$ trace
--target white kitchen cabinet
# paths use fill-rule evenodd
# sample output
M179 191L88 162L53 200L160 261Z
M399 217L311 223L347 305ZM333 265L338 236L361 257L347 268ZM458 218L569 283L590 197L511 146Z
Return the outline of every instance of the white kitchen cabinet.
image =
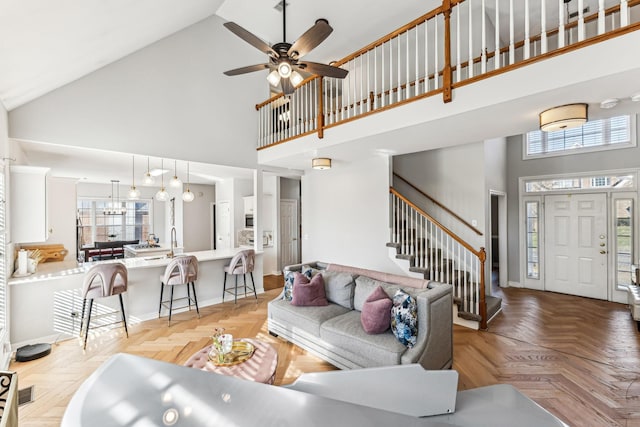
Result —
M254 214L255 206L255 196L245 196L247 197L243 197L244 203L244 214L247 215L252 215Z
M48 226L47 185L48 168L16 165L11 167L10 204L11 239L13 243L23 243L42 242L46 241L49 235Z

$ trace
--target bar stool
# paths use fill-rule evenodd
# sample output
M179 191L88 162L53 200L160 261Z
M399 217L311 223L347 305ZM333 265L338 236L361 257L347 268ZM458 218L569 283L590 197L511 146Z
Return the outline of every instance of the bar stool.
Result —
M244 286L244 295L246 299L248 286L246 279L246 273L250 274L252 284L251 291L252 289L257 300L257 296L253 274L255 263L255 251L252 249L239 251L231 260L229 265L225 266L224 268L223 301L226 293L234 294L234 303L237 303L238 289L238 276L243 274ZM235 289L226 289L226 282L228 273L235 276Z
M122 293L127 291L128 279L128 274L126 266L120 262L114 263L97 264L91 267L85 275L84 279L82 292L83 298L83 306L80 327L80 336L82 336L83 325L87 300L89 300L89 308L87 318L84 345L84 350L86 348L94 299L118 295L122 314L122 320L127 338L128 338L128 331L125 312L122 297ZM100 279L100 283L95 279Z
M174 287L178 285L187 285L187 296L175 300L187 299L189 310L191 310L191 303L194 302L197 312L199 318L200 316L194 282L198 279L198 262L196 257L191 255L177 256L167 265L164 275L160 276L161 283L161 287L159 311L159 318L161 315L161 311L163 306L169 310L169 327L171 321L174 297ZM171 286L171 295L170 300L163 301L164 286ZM193 299L191 296L191 289L193 292ZM184 308L185 306L178 308Z

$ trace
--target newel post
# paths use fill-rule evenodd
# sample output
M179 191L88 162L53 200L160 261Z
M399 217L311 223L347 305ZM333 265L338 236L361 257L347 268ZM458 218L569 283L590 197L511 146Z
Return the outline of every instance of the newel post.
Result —
M324 116L323 112L324 108L323 101L323 95L324 91L323 86L323 77L318 77L319 80L317 98L318 96L318 109L317 126L318 138L323 140L324 132Z
M485 270L486 252L484 247L481 247L478 255L480 263L480 276L479 303L479 315L481 316L480 327L481 330L487 330L487 312L485 292Z
M444 16L444 66L442 71L443 77L443 101L447 103L452 101L452 78L451 55L451 26L450 21L452 5L451 4L451 0L443 0L442 5L442 12Z

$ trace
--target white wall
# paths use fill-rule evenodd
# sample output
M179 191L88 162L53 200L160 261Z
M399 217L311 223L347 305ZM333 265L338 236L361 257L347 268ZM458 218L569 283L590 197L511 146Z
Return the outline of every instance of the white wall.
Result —
M477 222L476 228L485 234L485 212L488 196L486 192L484 159L485 155L484 142L470 144L397 156L393 157L393 170L404 178L463 218L467 223ZM444 225L477 248L485 245L485 238L473 232L452 217L430 203L416 192L394 179L394 186L404 195Z
M374 269L399 274L406 274L389 259L387 244L389 239L389 159L383 157L374 157L347 164L335 164L332 169L323 171L312 170L302 177L302 262L317 260Z
M223 71L245 65L264 62L264 55L232 34L222 26L223 20L215 16L208 18L14 110L10 114L10 135L14 138L68 145L80 146L202 162L249 167L255 166L257 159L255 147L257 137L255 104L268 98L268 85L265 79L267 71L232 77L223 76Z
M243 197L251 196L254 195L254 187L253 180L247 179L234 179L234 188L233 211L234 222L233 237L234 245L238 247L237 236L237 232L245 228L244 200Z
M211 250L211 234L212 230L211 203L215 202L215 186L211 185L202 185L190 184L190 190L194 193L195 197L192 202L183 204L184 224L184 248L185 252L207 250Z
M262 208L263 210L263 230L271 233L273 238L271 247L264 247L263 264L264 274L278 274L277 259L277 252L278 244L277 235L278 229L277 225L278 215L277 209L278 199L278 177L274 176L263 176L263 191L264 195Z

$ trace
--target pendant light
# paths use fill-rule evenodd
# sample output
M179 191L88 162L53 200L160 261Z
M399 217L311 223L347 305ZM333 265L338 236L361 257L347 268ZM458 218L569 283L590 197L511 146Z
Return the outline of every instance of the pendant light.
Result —
M115 215L124 215L126 212L126 207L122 206L119 196L119 180L111 180L111 200L108 204L108 206L104 209L103 214L112 216ZM114 184L116 185L117 191L117 198L114 198Z
M136 188L135 183L135 156L132 156L132 184L129 191L128 195L128 199L131 200L138 200L140 197L140 191Z
M156 199L163 202L167 201L169 199L169 195L164 186L164 182L163 177L164 179L164 175L163 158L161 161L161 169L163 170L163 174L161 176L162 181L161 185L161 189L156 193Z
M187 162L187 183L186 190L183 192L182 197L183 201L188 203L193 201L195 197L194 193L190 191L190 175L189 162Z
M177 177L177 160L174 160L174 175L169 184L171 187L176 188L180 187L182 185L182 181Z
M148 186L152 186L155 182L155 181L154 177L150 174L149 161L149 156L147 159L147 171L143 179L143 185Z

